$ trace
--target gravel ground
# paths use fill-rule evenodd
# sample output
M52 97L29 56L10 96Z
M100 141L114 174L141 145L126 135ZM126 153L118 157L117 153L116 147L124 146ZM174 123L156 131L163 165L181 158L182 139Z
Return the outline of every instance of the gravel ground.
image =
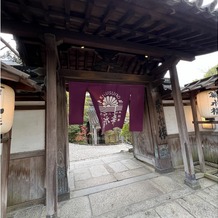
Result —
M112 145L106 145L102 146L98 145L99 146L87 145L82 145L69 143L70 161L76 161L94 158L111 154L118 153L122 151L128 151L132 146L128 144L124 144Z

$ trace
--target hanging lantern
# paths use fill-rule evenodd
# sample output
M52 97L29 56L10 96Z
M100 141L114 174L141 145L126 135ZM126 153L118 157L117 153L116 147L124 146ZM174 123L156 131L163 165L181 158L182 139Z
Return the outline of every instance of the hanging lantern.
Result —
M218 96L216 91L211 90L207 90L207 91L200 92L197 96L197 102L199 111L201 116L205 118L211 118L218 117Z
M15 95L14 90L10 87L6 85L2 84L0 84L0 133L2 134L6 133L11 129L13 122L14 113L15 99Z

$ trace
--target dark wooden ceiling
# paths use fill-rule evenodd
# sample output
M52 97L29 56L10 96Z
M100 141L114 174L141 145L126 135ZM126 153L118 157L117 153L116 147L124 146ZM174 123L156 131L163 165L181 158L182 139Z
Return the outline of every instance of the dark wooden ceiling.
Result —
M26 66L22 69L30 73L33 78L42 78L43 70L45 66L45 56L44 33L50 33L55 34L57 42L57 46L59 58L60 71L72 70L72 72L78 71L130 74L141 76L151 76L160 67L159 65L165 63L173 56L180 59L193 60L195 56L212 52L217 51L217 19L218 11L214 10L216 1L206 6L202 6L203 0L197 0L192 3L184 0L90 0L2 0L2 32L12 33L16 37L18 44L18 50ZM40 67L40 73L35 71Z

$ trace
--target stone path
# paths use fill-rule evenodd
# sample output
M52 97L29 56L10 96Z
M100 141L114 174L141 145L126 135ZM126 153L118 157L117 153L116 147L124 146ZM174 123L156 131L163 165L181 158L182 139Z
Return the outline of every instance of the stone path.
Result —
M69 147L70 157L70 161L74 161L85 160L92 158L95 158L111 154L117 153L121 151L128 151L132 146L127 144L111 145L106 145L108 146L102 145L95 146L89 145L81 145L70 143Z
M218 184L205 178L198 179L202 188L198 190L193 190L184 184L184 172L179 170L166 174L158 174L149 166L135 159L132 154L126 151L110 154L103 156L99 156L96 149L91 155L91 159L72 161L70 167L70 177L71 199L60 203L58 207L58 216L61 218L119 218L123 217L128 218L187 218L206 218L218 218ZM44 205L37 205L8 214L8 217L24 218L31 217L47 217Z

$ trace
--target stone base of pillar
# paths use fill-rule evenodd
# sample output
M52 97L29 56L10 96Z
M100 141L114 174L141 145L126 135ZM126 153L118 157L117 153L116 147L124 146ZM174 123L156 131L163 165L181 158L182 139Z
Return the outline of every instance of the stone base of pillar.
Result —
M67 192L63 194L59 194L58 197L58 202L65 201L70 199L70 192Z
M165 158L161 159L155 158L155 171L159 173L168 173L173 171L174 170L172 164L171 158Z
M191 188L195 190L202 188L201 187L198 180L196 180L195 175L188 175L186 172L185 177L184 183Z
M70 194L70 192L68 184L67 171L65 166L59 166L57 167L58 175L58 197L59 201L68 200L70 195L69 192ZM64 200L61 200L62 199Z
M55 214L53 215L46 215L46 218L57 218L59 217Z

